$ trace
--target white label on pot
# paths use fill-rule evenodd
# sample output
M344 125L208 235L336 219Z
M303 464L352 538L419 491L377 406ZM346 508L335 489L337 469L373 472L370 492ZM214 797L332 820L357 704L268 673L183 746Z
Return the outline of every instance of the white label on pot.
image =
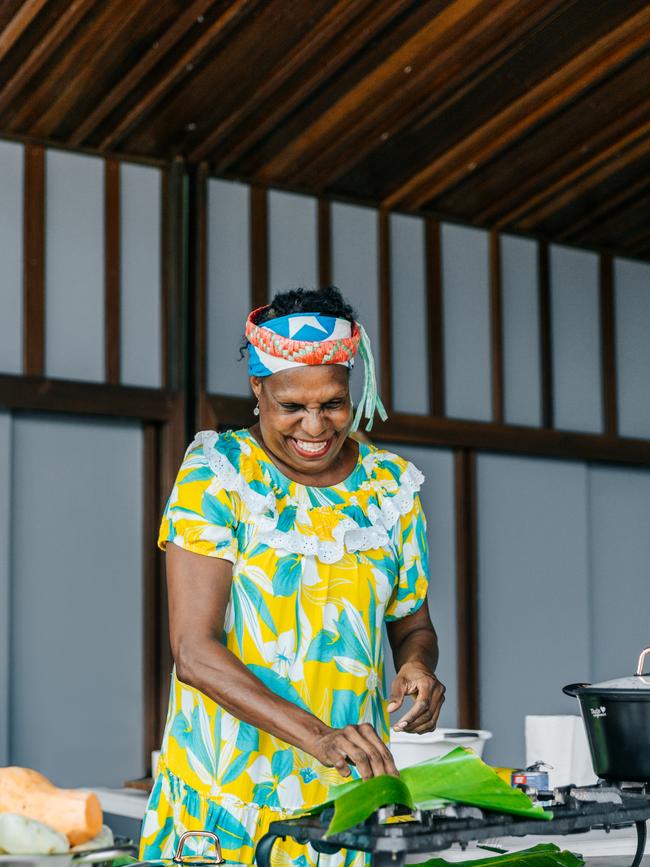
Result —
M596 719L602 718L606 716L606 708L603 706L596 708L591 708L590 711L593 717Z

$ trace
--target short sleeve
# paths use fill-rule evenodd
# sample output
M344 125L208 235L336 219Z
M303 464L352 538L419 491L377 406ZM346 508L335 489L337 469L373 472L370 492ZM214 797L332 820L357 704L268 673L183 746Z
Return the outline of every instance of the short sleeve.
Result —
M419 496L416 494L410 511L400 519L393 529L393 541L398 554L398 580L386 607L385 620L390 621L398 620L416 612L426 599L429 580L428 546L426 534L426 521Z
M234 505L232 492L226 491L219 483L205 456L202 443L196 441L187 450L163 514L158 539L158 546L165 551L168 541L191 552L235 562L238 556L236 511Z

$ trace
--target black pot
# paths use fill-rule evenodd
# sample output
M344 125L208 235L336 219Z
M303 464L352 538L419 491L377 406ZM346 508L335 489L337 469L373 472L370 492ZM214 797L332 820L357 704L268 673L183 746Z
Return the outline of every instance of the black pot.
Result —
M594 771L598 777L611 782L650 782L650 675L643 675L645 657L650 654L650 648L646 648L640 655L636 675L592 685L580 683L568 685L563 688L564 693L578 698L589 743Z

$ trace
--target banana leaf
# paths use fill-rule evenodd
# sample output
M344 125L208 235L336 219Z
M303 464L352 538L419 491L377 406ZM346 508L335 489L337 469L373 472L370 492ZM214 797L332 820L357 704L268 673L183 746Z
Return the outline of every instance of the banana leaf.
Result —
M436 809L450 802L455 802L491 810L543 820L551 819L553 814L534 804L522 790L512 788L503 780L471 750L459 747L444 756L433 758L401 770L400 777L380 776L365 781L356 780L330 789L328 801L309 812L319 812L334 803L334 814L326 833L326 837L343 831L366 819L378 808L390 804L401 804L410 808Z
M562 850L554 844L540 844L528 849L482 859L451 863L441 858L434 858L416 865L407 865L407 867L581 867L584 863L583 859L579 856L566 850Z

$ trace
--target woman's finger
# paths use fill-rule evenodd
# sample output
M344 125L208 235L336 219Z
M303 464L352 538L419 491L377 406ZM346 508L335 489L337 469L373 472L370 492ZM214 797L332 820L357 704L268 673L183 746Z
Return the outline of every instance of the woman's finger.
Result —
M388 774L398 776L399 773L394 761L392 754L387 746L380 737L374 727L368 723L364 723L359 726L359 732L377 753L381 762L381 767L378 774Z

